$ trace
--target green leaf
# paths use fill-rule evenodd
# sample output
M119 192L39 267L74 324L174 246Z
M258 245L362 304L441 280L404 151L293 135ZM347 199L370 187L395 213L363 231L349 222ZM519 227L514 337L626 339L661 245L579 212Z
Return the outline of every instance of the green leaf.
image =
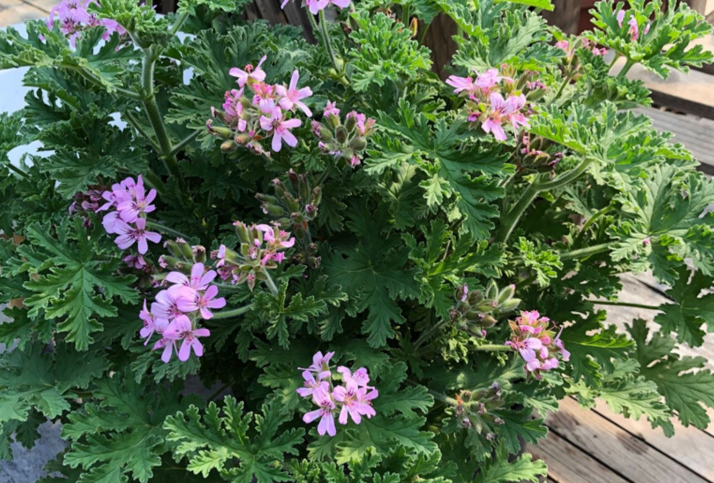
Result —
M254 481L265 483L289 481L287 474L279 466L287 455L297 455L298 451L295 446L302 443L305 432L302 428L278 432L279 427L290 419L290 414L275 398L263 405L261 414L254 416L252 412L244 412L243 402L237 402L233 397L227 396L221 409L212 401L202 417L197 407L193 406L189 407L185 414L181 412L168 418L164 426L169 433L167 439L177 444L173 450L176 457L180 459L186 457L189 461L188 469L192 472L207 477L214 469L224 476L230 475L233 481L247 483Z
M714 183L701 174L692 172L682 172L670 165L660 165L650 170L648 176L618 198L622 203L626 219L620 227L611 227L610 232L618 241L611 257L616 261L633 260L634 267L638 272L652 267L654 275L663 283L674 284L679 276L677 268L683 265L685 259L690 259L695 267L707 276L714 276L714 213L703 214L705 210L714 200Z
M75 217L74 233L67 235L76 240L76 244L63 243L52 237L52 232L48 227L37 224L27 227L28 240L35 246L44 251L48 260L54 264L47 275L25 282L24 287L36 293L23 302L30 308L28 315L34 318L44 311L45 317L52 319L57 318L63 319L58 325L58 331L67 333L66 341L74 342L78 350L86 350L93 341L90 333L102 330L102 325L96 317L111 317L117 315L117 309L111 304L112 298L117 297L125 303L136 303L138 299L137 292L131 286L136 277L128 275L114 275L118 262L104 263L98 257L102 252L95 252L95 245L90 243L80 217Z
M516 247L525 266L535 272L536 280L539 286L544 287L549 286L551 279L558 277L558 270L562 269L563 265L556 251L546 248L539 242L535 243L523 237L519 237L518 245Z
M507 452L501 451L497 456L489 460L485 463L482 471L475 476L474 483L510 483L527 482L538 483L541 477L545 477L547 473L547 469L546 464L542 461L533 461L531 454L525 454L510 462L509 461Z
M638 319L628 328L636 343L636 357L640 365L640 372L647 379L655 383L659 393L663 395L668 406L675 412L684 426L692 425L704 430L711 422L704 407L714 408L714 373L704 367L708 361L702 357L682 357L674 352L675 342L670 337L655 333L648 343L649 331L644 320Z
M92 353L80 353L70 350L63 344L57 346L54 352L43 353L45 344L35 341L27 344L24 350L16 350L3 354L0 360L0 424L11 420L26 421L30 410L35 409L49 418L54 419L70 409L70 401L76 398L75 389L86 389L92 379L101 375L107 368L107 363L102 354Z
M512 3L522 4L525 5L537 8L545 9L551 11L555 10L551 0L506 0Z
M615 51L634 63L641 63L644 68L666 78L672 68L688 73L689 66L700 67L704 64L712 62L712 53L705 50L703 45L695 45L686 51L691 42L712 32L712 27L702 15L693 10L683 2L679 2L675 7L674 2L668 2L669 8L663 8L663 0L630 0L625 19L620 26L617 17L617 12L625 7L624 2L598 2L592 11L594 24L597 28L587 36L591 40ZM637 22L640 34L638 40L633 40L630 31L629 21L634 16ZM648 33L643 32L650 25Z
M63 437L71 437L73 441L69 451L64 458L64 463L73 468L81 466L84 470L79 481L83 483L104 483L110 481L125 481L128 475L142 483L146 483L153 477L155 468L161 465L161 455L166 452L165 441L167 433L162 426L167 416L185 408L194 397L183 398L179 395L183 387L182 382L165 387L136 383L130 375L116 376L98 381L94 396L101 402L97 404L86 404L82 411L75 411L69 417L69 422L63 426Z
M382 12L373 15L353 13L352 18L359 27L351 31L350 38L360 47L350 50L351 60L351 65L354 70L351 76L352 85L356 91L365 91L376 86L384 86L386 80L396 83L406 83L416 78L419 73L430 70L431 64L429 50L411 38L411 31Z

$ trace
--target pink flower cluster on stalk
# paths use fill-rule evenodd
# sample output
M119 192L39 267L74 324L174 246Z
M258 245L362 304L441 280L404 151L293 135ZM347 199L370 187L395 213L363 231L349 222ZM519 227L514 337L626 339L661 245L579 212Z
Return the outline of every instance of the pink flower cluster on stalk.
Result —
M203 345L198 338L211 336L208 329L198 327L199 319L207 320L213 317L211 310L223 308L226 304L224 297L217 298L218 288L211 283L217 275L215 270L206 271L203 263L194 263L189 275L176 271L169 272L165 280L174 284L157 294L149 312L146 300L139 316L144 325L140 332L140 336L145 339L145 346L156 332L161 338L153 345L153 350L163 349L162 359L166 364L171 358L175 351L180 361L187 361L192 351L198 357L203 356ZM179 340L182 346L177 348Z
M308 7L312 15L315 15L326 8L331 4L335 5L341 9L347 8L350 4L352 0L305 0L305 6ZM284 9L289 2L289 0L283 0L281 5L281 9Z
M312 117L312 112L303 100L312 95L311 87L298 88L299 76L298 70L293 71L289 86L265 83L266 74L261 67L266 59L265 55L255 68L251 64L242 69L233 67L228 74L237 78L239 89L234 89L225 93L225 101L221 110L212 107L212 116L221 120L228 128L214 127L212 119L206 124L209 132L227 139L232 138L235 144L249 148L258 154L270 155L262 146L261 141L271 137L271 151L280 152L284 143L291 147L296 147L298 140L291 130L302 125L302 120L290 116L299 108L307 117ZM233 142L226 142L223 149L230 149L234 146Z
M124 250L132 246L136 243L138 247L139 257L128 255L124 260L132 263L134 268L141 268L146 265L142 256L148 251L148 241L158 244L161 240L161 235L146 229L146 215L154 211L155 207L152 203L156 196L156 190L152 189L147 193L140 174L136 180L130 177L119 183L112 185L112 189L101 193L105 203L96 210L98 212L112 210L103 217L102 223L107 233L119 235L114 241L120 249Z
M586 49L591 51L595 56L603 56L608 53L608 49L604 48L598 48L596 44L588 39L581 36L582 47ZM568 54L568 57L572 57L577 49L577 47L572 45L568 40L561 40L555 43L555 47L559 48Z
M507 141L507 136L503 126L510 125L514 131L518 131L519 127L530 127L525 115L527 100L524 94L516 88L516 83L513 78L501 75L498 70L493 68L469 77L450 76L445 82L454 88L454 93L465 97L469 121L480 126L483 131L493 135L498 141ZM543 88L540 84L537 88Z
M632 41L637 41L640 35L639 26L638 22L635 15L630 13L629 19L627 23L630 27L629 32ZM617 17L618 24L622 29L627 12L624 10L618 10ZM644 30L643 35L646 35L649 31L651 27L651 22L648 22L645 26Z
M101 26L105 28L105 32L102 36L103 40L108 40L112 33L116 32L120 35L126 34L126 30L114 20L98 18L96 15L88 12L89 5L93 3L99 5L96 0L63 0L51 9L49 17L46 22L49 29L53 28L55 17L59 19L59 26L62 33L69 38L70 43L74 48L77 38L85 29L97 26Z
M560 337L561 329L557 336L551 328L552 322L546 317L541 317L538 311L523 311L515 321L510 321L512 335L511 340L504 344L518 351L526 364L525 368L528 373L533 374L536 379L540 380L543 372L557 368L559 364L558 355L564 361L569 361L570 353L565 349L564 344Z
M371 402L378 397L378 391L373 387L368 385L370 381L367 369L362 367L353 372L343 366L338 366L337 371L341 376L333 376L331 368L329 363L335 352L330 352L324 355L318 351L313 357L313 363L307 368L303 368L304 387L297 389L298 394L304 398L310 398L318 408L305 414L302 419L306 423L311 423L319 418L318 429L319 435L336 436L336 428L334 420L335 414L339 413L338 420L340 424L346 425L350 418L356 424L360 424L363 416L370 418L376 414ZM335 385L334 377L341 377L342 385Z
M361 164L361 156L367 145L367 139L375 130L375 120L355 111L351 111L346 115L344 125L340 119L340 111L334 102L328 101L323 116L323 122L312 121L312 131L319 140L318 146L322 152L333 156L338 159L343 159L353 168Z
M278 226L273 226L262 224L249 226L237 220L234 224L241 243L236 252L222 244L218 250L211 252L211 257L217 260L215 265L222 280L229 281L233 284L247 283L252 291L257 281L268 280L267 270L276 268L285 258L284 251L294 246L295 238Z

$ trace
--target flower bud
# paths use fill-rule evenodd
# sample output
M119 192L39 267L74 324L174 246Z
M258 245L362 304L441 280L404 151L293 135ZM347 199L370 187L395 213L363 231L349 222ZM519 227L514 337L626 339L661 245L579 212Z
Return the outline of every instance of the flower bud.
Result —
M500 305L499 308L502 312L509 312L516 309L520 304L522 300L514 298L511 298Z
M316 207L320 204L322 197L322 192L321 187L315 187L313 190L313 195L310 204Z
M348 115L345 122L345 127L347 131L351 133L355 130L357 123L357 116L353 115Z
M338 115L334 114L329 114L331 115L327 116L326 120L328 124L332 129L336 129L340 124L340 119ZM331 141L332 137L332 133L327 129L324 130L329 133L330 139ZM322 130L320 132L320 136L324 136L324 134ZM325 139L327 138L322 138Z
M205 263L206 259L206 248L200 245L197 245L192 247L193 257L194 261L197 262L201 263Z
M227 140L222 143L221 144L220 149L224 152L229 152L235 149L235 142L232 140Z
M513 297L515 294L515 285L512 284L501 290L500 294L498 296L498 301L499 305L502 304Z
M236 222L235 225L237 234L242 243L247 244L252 244L252 237L249 232L248 228L244 223L240 222Z
M359 152L364 150L365 149L367 144L366 140L362 137L354 137L350 143L350 147L355 150Z
M496 319L490 315L486 315L480 320L479 324L483 327L487 328L491 327L497 323Z
M490 280L487 286L486 293L486 298L490 300L496 300L499 294L498 293L498 288L495 282L496 281Z
M210 133L226 139L228 139L232 136L233 132L230 128L218 126L218 127L214 126L211 124L209 128L208 128Z
M255 196L258 200L264 203L269 203L276 204L280 203L276 197L265 194L259 193L258 192Z
M347 130L344 126L340 126L336 128L336 136L337 142L341 144L345 144L347 142L348 134ZM348 119L348 123L349 123L351 119L352 118Z
M276 217L282 216L285 212L285 210L280 206L275 204L269 203L264 203L263 205L262 203L262 208L269 214Z

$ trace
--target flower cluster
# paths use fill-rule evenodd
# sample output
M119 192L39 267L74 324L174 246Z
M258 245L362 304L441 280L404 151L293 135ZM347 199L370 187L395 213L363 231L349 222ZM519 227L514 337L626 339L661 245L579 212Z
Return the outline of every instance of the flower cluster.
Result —
M452 75L445 82L454 88L454 93L466 97L466 106L469 121L481 126L482 130L493 135L498 141L504 141L508 138L502 125L511 125L514 131L518 131L519 126L530 127L526 115L527 111L526 107L527 101L523 89L530 89L534 91L540 91L546 88L543 84L524 77L518 83L511 77L500 74L498 70L493 68L481 73L476 73L475 77L461 77Z
M210 336L209 329L197 327L199 319L209 319L213 317L211 310L223 308L226 303L224 298L217 298L218 288L211 283L217 275L214 270L206 271L203 263L195 263L190 270L190 276L178 271L171 271L164 279L174 285L157 293L149 311L145 300L139 316L144 325L140 332L140 336L145 339L145 346L155 332L161 337L154 345L153 350L163 349L162 360L167 363L175 350L180 361L187 361L192 351L200 358L203 354L203 346L198 338ZM179 341L182 341L180 348L176 348Z
M295 243L295 238L277 226L273 227L265 224L253 225L249 226L237 220L234 224L241 243L237 252L221 245L218 250L211 252L211 258L218 260L215 265L221 278L233 284L240 284L246 282L252 291L257 281L269 281L270 277L266 270L276 268L285 258L284 250L293 247Z
M279 179L274 179L271 184L276 196L260 193L256 194L256 198L261 202L261 208L265 214L271 216L279 226L284 227L290 226L293 234L300 243L302 250L294 256L296 263L306 263L311 267L318 267L322 259L317 255L318 249L317 244L313 242L309 224L317 218L319 208L322 198L322 189L318 186L312 187L307 174L297 174L293 169L289 169L287 177L289 183L284 183Z
M630 14L629 19L627 23L630 27L629 32L632 41L637 41L639 37L640 33L639 29L640 25L639 25L636 17L634 14ZM617 19L619 27L623 28L623 24L627 14L626 10L619 10L617 14ZM643 33L645 36L649 31L651 27L651 22L648 22L645 26Z
M541 137L532 136L528 133L524 133L521 139L519 151L521 155L521 161L516 164L522 170L549 171L552 175L556 166L562 159L564 154L561 150L551 154L553 143L546 139Z
M301 368L305 386L296 390L302 398L310 398L320 408L304 414L303 419L304 423L310 423L319 418L318 431L320 435L327 434L331 436L337 435L334 420L335 413L339 412L338 420L342 425L346 425L350 417L356 424L360 424L363 416L370 418L376 414L371 401L378 397L378 390L369 385L370 379L367 370L362 367L353 372L341 365L336 369L340 376L333 376L329 363L335 352L330 352L324 355L318 351L313 357L313 363L307 368ZM334 385L334 377L341 377L342 385Z
M305 6L308 7L312 15L315 15L326 8L331 4L335 5L341 9L347 8L350 4L352 0L305 0ZM281 4L281 9L284 9L289 2L289 0L284 0Z
M228 127L224 128L214 126L212 120L207 121L207 128L210 133L228 139L222 147L227 150L232 149L235 145L244 146L259 154L270 155L262 146L261 141L267 138L272 138L271 149L276 152L281 151L283 142L293 148L299 142L291 130L302 125L302 120L288 116L299 109L309 118L313 114L303 100L312 95L310 87L298 88L299 72L294 70L289 86L265 84L266 73L260 68L266 59L265 55L256 67L248 64L244 69L232 68L228 73L235 77L240 88L225 92L225 101L221 110L212 107L212 116L221 120Z
M458 287L455 293L456 305L450 311L450 318L457 328L466 332L475 337L485 337L488 329L496 324L499 316L516 309L522 300L515 298L515 285L510 285L500 290L494 281L491 281L484 291L478 290L470 291L466 284Z
M541 317L538 311L523 311L515 321L509 321L513 337L504 344L517 350L526 363L525 368L527 372L533 374L535 378L540 380L543 372L557 368L559 363L557 356L560 355L563 361L569 361L570 353L565 349L564 344L560 337L560 331L557 335L550 329L551 321L546 317Z
M120 35L126 34L126 30L114 20L108 19L100 19L95 15L88 12L89 5L93 3L98 4L97 0L63 0L51 9L49 18L47 20L47 27L53 28L55 17L59 19L59 26L62 33L69 38L71 45L75 46L76 40L85 29L98 26L104 27L105 31L102 38L107 41L115 31Z
M112 185L112 190L101 193L105 203L96 210L97 212L114 209L103 217L102 223L107 233L120 235L114 240L118 247L123 250L128 248L137 243L139 253L135 268L142 268L145 264L142 255L148 251L148 241L159 243L161 239L161 235L155 232L147 231L147 225L146 214L155 211L155 206L151 204L156 196L156 190L152 189L147 194L144 186L142 177L138 176L137 181L130 177L119 183Z
M350 166L354 167L361 164L361 155L367 146L367 139L375 130L375 120L355 111L351 111L346 115L344 125L340 119L340 111L333 102L328 101L323 116L323 122L312 121L312 131L320 141L318 145L322 152L329 154L338 159L344 159Z
M565 52L569 58L575 55L575 51L580 47L587 49L595 56L605 56L609 50L605 48L599 48L595 43L584 37L578 38L579 42L572 43L569 41L564 39L556 42L555 46Z
M494 382L490 387L473 391L469 390L462 390L455 396L454 415L457 426L484 436L487 441L494 441L499 426L505 425L505 421L496 414L504 408L503 392L498 382Z

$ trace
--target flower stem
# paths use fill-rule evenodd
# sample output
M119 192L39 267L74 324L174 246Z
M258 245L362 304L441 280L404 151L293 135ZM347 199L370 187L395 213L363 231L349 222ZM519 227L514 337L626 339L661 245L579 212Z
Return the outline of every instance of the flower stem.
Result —
M338 74L342 74L342 66L338 65L336 57L332 46L327 28L324 10L319 10L319 17L320 23L319 25L325 47L328 52L329 56L334 67Z
M562 187L573 181L583 174L594 160L589 158L582 160L577 167L559 176L553 180L545 182L541 181L542 177L536 178L526 190L522 194L517 202L508 213L504 215L501 226L494 239L495 242L505 243L508 239L523 214L532 203L541 191L550 190Z
M188 8L186 8L180 15L176 20L172 26L170 32L171 35L174 35L179 32L179 31L181 27L189 16L190 12Z
M588 219L581 229L574 242L573 245L578 246L582 243L585 234L592 224L599 218L613 209L612 206L607 206L593 215L590 219Z
M6 166L12 171L19 175L20 176L26 179L30 179L27 173L19 168L15 166L10 162L8 162Z
M418 350L429 338L433 334L444 326L447 321L446 319L442 319L442 320L435 324L424 332L421 335L417 340L414 345L414 351Z
M609 72L619 59L621 55L617 52L616 52L611 62L608 67L608 72Z
M167 193L167 189L161 178L152 171L148 169L148 171L144 173L144 177L149 181L150 186L154 187L164 197Z
M605 301L591 301L594 305L617 306L638 308L648 310L661 311L660 307L656 306L625 302Z
M240 307L235 309L229 310L224 310L213 313L212 319L223 319L235 317L239 316L250 311L253 305L247 305L249 306Z
M174 156L180 152L184 148L194 140L201 134L201 130L196 130L174 146L171 155Z
M635 64L636 62L630 59L628 59L622 70L618 73L617 77L624 77Z
M432 395L435 399L447 404L451 405L456 406L458 405L458 401L455 399L445 395L445 394L435 391L432 390L427 388L428 393Z
M491 352L509 352L513 350L511 346L502 345L498 344L487 344L481 345L473 348L478 351Z
M179 231L154 221L147 221L147 226L155 229L168 235L171 235L187 240L191 239L191 237Z
M265 283L270 291L272 295L277 296L279 293L278 289L272 278L268 272L264 270L263 273L265 274L266 278Z
M566 76L560 86L554 97L548 102L548 106L549 105L555 102L561 95L566 87L570 82L571 78L567 76Z
M583 248L570 251L560 254L561 261L565 261L575 259L584 258L607 251L611 248L611 243L605 243L603 244L595 245L588 247Z

